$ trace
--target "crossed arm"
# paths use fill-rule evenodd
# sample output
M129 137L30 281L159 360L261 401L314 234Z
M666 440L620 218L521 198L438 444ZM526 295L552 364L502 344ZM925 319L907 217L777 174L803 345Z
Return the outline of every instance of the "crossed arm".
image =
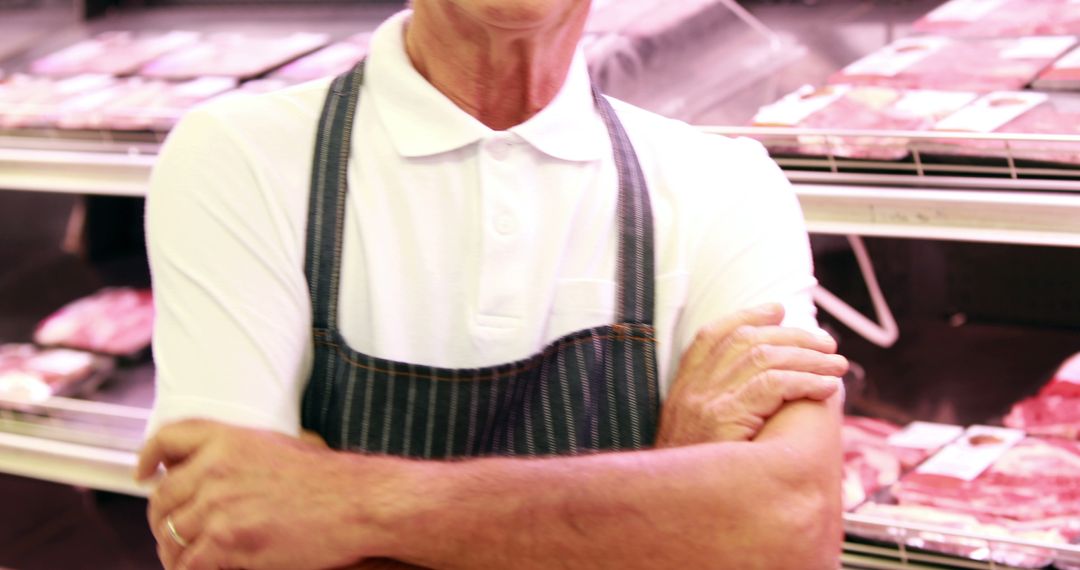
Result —
M148 478L161 462L169 471L152 496L149 517L167 568L335 568L355 564L376 569L375 559L387 558L423 567L443 569L470 568L835 568L839 547L840 396L836 378L847 366L831 341L778 325L783 311L773 307L736 314L703 331L685 355L663 413L658 449L567 458L533 459L492 458L446 463L341 453L276 434L195 420L164 427L143 451L138 475ZM182 550L163 533L167 515L191 545Z

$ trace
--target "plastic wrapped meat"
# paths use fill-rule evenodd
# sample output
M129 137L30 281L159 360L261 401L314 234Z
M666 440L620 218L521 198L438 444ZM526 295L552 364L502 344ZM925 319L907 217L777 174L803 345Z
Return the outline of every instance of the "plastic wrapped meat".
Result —
M329 36L318 33L294 33L284 37L272 36L258 36L233 33L221 33L207 36L196 43L169 53L143 66L138 74L150 77L169 79L189 79L197 77L215 76L245 79L257 77L326 45Z
M1036 396L1024 400L1014 405L1004 421L1007 426L1023 430L1035 435L1080 439L1080 352L1066 361L1058 370L1051 381L1042 388Z
M128 78L107 89L97 91L69 101L62 110L56 122L57 127L68 129L103 129L119 131L144 130L168 131L186 111L204 101L233 89L238 85L234 78L210 77L181 82L170 82L140 78Z
M925 36L900 39L847 66L829 78L829 83L871 85L913 89L936 89L984 92L998 90L1020 89L1030 83L1048 66L1077 43L1073 36L1050 36L1017 38L953 39L937 36Z
M106 75L83 75L62 79L56 79L23 75L15 75L0 85L0 128L7 129L34 128L46 128L54 126L59 115L76 100L114 85L118 80Z
M336 76L351 69L367 55L370 38L370 34L365 33L352 36L343 41L337 42L292 62L272 73L270 78L293 83L300 83L324 77Z
M1008 36L1067 35L1080 35L1080 4L1072 0L953 0L932 11L914 23L913 27L917 32L961 36L1001 37Z
M151 291L126 288L109 288L66 305L39 324L34 336L35 343L48 346L60 346L106 354L123 356L136 354L149 346L153 329L154 311Z
M1064 90L1075 91L1080 90L1080 48L1077 48L1056 61L1035 80L1032 86L1037 89L1046 90Z
M928 506L866 503L856 509L855 514L897 522L898 526L909 523L938 527L964 534L971 534L1021 540L1052 545L1067 545L1069 540L1056 528L1066 523L1060 520L1045 521L1041 524L1018 525L1009 520L976 516ZM1053 550L994 543L992 553L985 540L927 532L907 531L905 543L909 546L977 560L987 561L991 559L996 563L1021 568L1044 568L1054 560ZM897 536L877 528L852 526L848 530L859 536L895 543Z
M937 121L974 100L978 95L968 92L952 92L929 90L900 90L887 87L834 85L815 89L810 86L804 86L777 102L760 109L753 119L753 125L831 129L923 131L931 129ZM895 160L904 158L908 153L908 139L903 137L857 136L824 138L816 135L802 135L792 140L776 142L765 141L774 152L787 152L806 155L829 155L848 158Z
M1080 97L1069 94L1052 95L1030 91L996 92L985 95L966 107L935 124L935 130L954 132L1080 135ZM920 147L924 152L951 155L991 157L1003 157L1010 155L1016 159L1069 164L1080 164L1080 142L1010 141L1007 148L1003 141L965 139L961 140L943 140L920 142Z
M96 74L129 75L153 59L178 48L194 43L199 37L198 33L177 31L160 34L138 34L122 31L115 31L100 34L36 60L29 65L32 73L43 75L61 75Z
M931 453L933 449L900 446L892 443L902 431L911 432L891 423L872 418L845 416L842 431L844 458L842 491L844 510L850 510L862 503L879 490L895 483L903 473L911 470ZM939 442L931 442L931 448L939 447Z
M865 504L856 513L945 527L965 532L1055 544L1068 544L1080 540L1080 442L1023 438L1022 432L1015 432L1020 441L1010 446L1006 442L1000 455L985 456L978 448L1003 444L984 434L962 438L926 462L915 471L904 476L890 490L898 505ZM985 542L924 533L911 545L984 560L989 556ZM994 553L994 561L1021 567L1043 567L1050 563L1053 556L1050 551L1012 549L998 545ZM944 461L937 461L933 470L928 467L953 447L976 449L951 455ZM980 471L975 463L984 459L989 466Z
M10 403L39 403L54 395L66 394L71 388L95 375L102 366L100 359L91 354L81 351L62 349L40 349L28 344L0 344L0 399Z

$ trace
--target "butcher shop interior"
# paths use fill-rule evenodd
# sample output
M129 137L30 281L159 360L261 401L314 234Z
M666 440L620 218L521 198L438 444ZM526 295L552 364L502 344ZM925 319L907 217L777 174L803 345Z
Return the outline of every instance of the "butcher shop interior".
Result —
M806 218L818 285L812 290L819 322L849 360L843 430L843 569L1080 569L1080 67L1080 1L1057 0L593 0L580 48L595 84L607 95L691 125L709 135L759 140L790 180ZM131 478L154 398L155 371L151 348L154 308L144 235L144 203L158 151L185 111L216 98L252 97L345 72L365 57L372 30L406 4L396 0L0 0L0 570L161 569L146 518L147 488Z

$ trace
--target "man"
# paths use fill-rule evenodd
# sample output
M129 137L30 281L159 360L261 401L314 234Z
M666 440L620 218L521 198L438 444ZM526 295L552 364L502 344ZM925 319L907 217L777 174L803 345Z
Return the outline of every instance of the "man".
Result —
M839 378L847 368L832 339L816 329L808 289L813 283L807 240L796 201L780 172L756 143L701 136L692 129L593 93L577 44L590 6L587 0L418 0L375 32L368 62L350 74L268 95L211 104L187 116L162 151L148 205L148 238L159 313L155 342L159 393L138 476L148 479L160 463L168 469L151 498L149 517L166 568L331 568L389 560L429 568L835 568L839 542Z

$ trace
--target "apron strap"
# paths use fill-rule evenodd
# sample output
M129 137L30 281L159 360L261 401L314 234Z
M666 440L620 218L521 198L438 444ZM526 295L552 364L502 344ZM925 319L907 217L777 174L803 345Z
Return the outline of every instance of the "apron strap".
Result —
M335 78L323 108L316 141L310 192L305 268L313 314L313 328L324 331L336 327L346 197L348 192L347 171L351 148L353 122L363 80L364 61L352 70ZM652 213L648 189L633 146L609 102L594 85L593 94L598 111L606 125L612 144L619 185L617 208L619 235L617 258L617 322L651 325L654 319L655 271Z
M617 322L652 325L654 319L655 271L653 221L649 192L635 151L622 125L609 102L594 84L593 93L597 108L607 127L613 148L618 177L619 190L617 206L619 237L617 260L618 287L617 306L619 312Z
M327 330L336 326L337 318L339 273L347 189L347 170L351 147L351 134L364 71L364 61L352 70L335 78L323 108L316 141L310 192L305 269L313 313L313 327L317 330Z

